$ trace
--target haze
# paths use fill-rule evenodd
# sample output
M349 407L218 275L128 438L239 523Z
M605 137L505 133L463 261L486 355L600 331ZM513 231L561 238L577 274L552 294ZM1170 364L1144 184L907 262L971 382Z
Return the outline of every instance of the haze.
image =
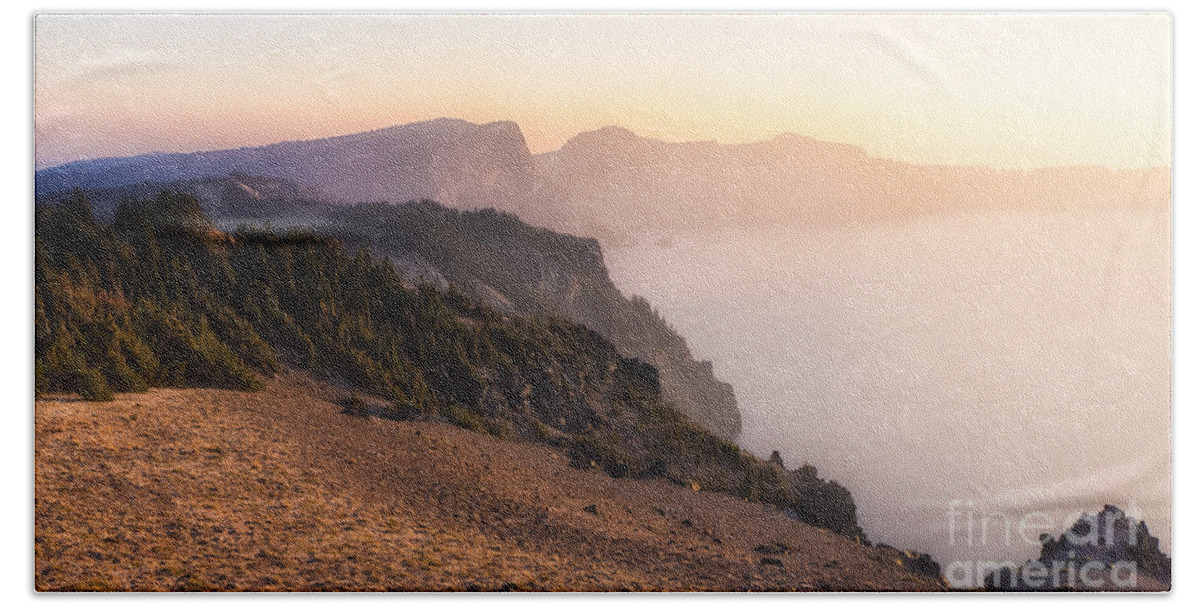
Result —
M1026 559L1038 549L1018 539L1016 523L1031 513L1047 513L1056 525L1108 503L1140 514L1169 549L1171 528L1170 285L1170 214L1166 211L989 212L929 216L865 226L669 232L606 250L606 261L619 288L647 297L686 336L698 356L713 359L717 376L732 379L744 417L741 444L762 455L778 448L791 466L808 461L853 490L862 526L877 540L932 553L939 561L973 559ZM968 544L961 514L954 533L946 515L956 500L961 511L1004 514L1011 538L1007 539L997 521L985 538L977 528Z
M35 158L38 168L78 159L161 151L195 151L330 136L443 116L456 116L477 122L511 118L523 126L533 152L553 150L573 134L612 124L667 141L712 140L728 143L764 140L784 131L863 146L870 154L913 162L1021 167L1076 165L1146 168L1170 163L1170 17L1164 14L854 15L395 15L42 15L36 19Z

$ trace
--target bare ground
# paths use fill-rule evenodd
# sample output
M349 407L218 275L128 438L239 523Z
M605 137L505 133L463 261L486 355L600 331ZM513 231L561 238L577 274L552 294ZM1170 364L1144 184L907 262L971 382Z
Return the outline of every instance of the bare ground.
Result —
M910 573L892 555L785 517L777 509L655 480L621 480L571 467L553 448L509 441L434 422L399 422L346 415L334 403L343 393L293 371L270 380L264 392L156 389L144 394L123 394L109 404L50 397L36 402L36 458L35 585L38 590L575 590L944 590L943 581Z

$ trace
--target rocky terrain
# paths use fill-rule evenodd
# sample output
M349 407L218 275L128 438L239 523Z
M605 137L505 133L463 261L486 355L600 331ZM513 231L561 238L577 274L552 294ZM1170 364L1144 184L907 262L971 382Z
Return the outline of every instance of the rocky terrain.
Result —
M1159 539L1151 534L1145 522L1136 520L1117 507L1108 504L1097 514L1083 514L1071 528L1056 538L1048 534L1041 535L1042 547L1039 557L1018 567L1014 564L999 568L986 578L986 589L993 591L1168 591L1171 586L1171 560L1159 549Z
M47 394L36 402L36 460L35 583L38 590L763 590L943 590L946 585L909 554L889 548L873 548L787 517L775 508L656 480L613 479L601 471L576 469L550 447L505 440L438 422L405 422L348 414L338 404L346 392L294 371L285 371L256 393L211 389L156 389L100 403Z

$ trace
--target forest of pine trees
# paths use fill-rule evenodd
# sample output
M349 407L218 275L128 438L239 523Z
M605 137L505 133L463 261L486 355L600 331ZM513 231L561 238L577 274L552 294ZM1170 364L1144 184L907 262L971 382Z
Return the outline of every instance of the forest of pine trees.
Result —
M341 242L309 233L243 229L227 234L215 229L191 196L165 192L153 199L122 202L111 225L96 221L87 197L78 192L60 202L36 207L35 268L35 391L42 393L75 393L89 401L111 400L114 392L138 392L153 387L211 387L254 391L286 364L351 387L389 404L382 415L398 419L440 419L497 436L547 443L563 448L578 467L597 467L616 477L659 477L778 506L801 520L861 539L851 494L836 482L821 480L811 466L789 471L779 462L764 462L704 430L662 402L656 368L621 356L609 341L582 326L554 317L504 316L454 290L408 284L386 258L377 258L365 247L350 252Z

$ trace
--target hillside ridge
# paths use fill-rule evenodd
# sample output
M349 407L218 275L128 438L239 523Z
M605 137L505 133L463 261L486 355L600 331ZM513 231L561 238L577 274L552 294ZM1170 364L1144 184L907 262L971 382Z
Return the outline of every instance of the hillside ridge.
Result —
M366 247L385 256L412 280L424 280L446 289L452 284L475 299L507 314L562 317L583 325L611 340L624 356L647 361L659 368L665 399L697 423L725 440L736 440L742 427L733 387L716 377L709 362L696 360L687 343L643 298L624 296L610 280L599 241L531 226L512 214L487 210L462 212L431 201L414 201L398 205L366 204L347 206L331 204L323 193L284 179L235 173L225 177L168 182L153 182L84 191L98 220L113 221L117 207L127 200L153 200L166 190L191 196L219 229L233 230L243 225L303 230L327 235L357 247ZM70 191L38 196L38 205L52 205L75 196Z
M96 222L86 197L79 193L60 203L38 207L36 244L35 388L38 393L71 392L96 402L154 387L215 387L255 391L287 364L357 389L354 408L395 420L439 420L502 437L558 447L577 467L598 467L618 478L657 478L779 507L798 519L852 538L864 539L850 492L806 465L792 470L760 459L697 425L662 397L659 371L651 364L624 356L599 333L555 316L508 316L455 290L407 282L387 259L320 234L244 228L229 234L215 229L192 197L164 192L156 199L121 203L111 225Z

